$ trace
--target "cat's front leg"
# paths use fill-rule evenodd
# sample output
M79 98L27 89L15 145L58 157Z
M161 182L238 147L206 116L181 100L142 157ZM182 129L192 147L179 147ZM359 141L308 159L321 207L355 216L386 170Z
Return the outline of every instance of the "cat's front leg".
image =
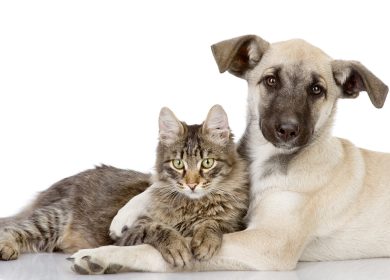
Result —
M212 220L207 220L196 226L193 237L190 244L191 248L194 258L200 261L208 260L219 250L221 246L223 233L222 232L219 225L216 221Z
M124 246L132 246L136 245L143 244L149 240L149 241L154 238L150 236L155 234L153 228L151 228L153 221L150 217L146 216L142 216L137 219L130 228L124 228L122 231L122 236L116 240L115 245Z
M127 246L131 245L148 244L154 246L168 263L175 267L190 267L192 263L192 255L190 249L189 249L187 240L176 230L164 224L154 221L149 217L145 216L140 218L135 222L134 226L125 231L121 238L117 241L116 245Z

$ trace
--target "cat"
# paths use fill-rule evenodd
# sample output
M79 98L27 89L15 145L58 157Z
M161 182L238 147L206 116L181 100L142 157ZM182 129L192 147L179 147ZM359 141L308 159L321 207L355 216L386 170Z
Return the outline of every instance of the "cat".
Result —
M79 250L113 244L114 242L109 235L109 227L113 218L124 205L133 197L146 190L151 184L152 180L151 175L129 170L125 170L103 165L94 169L88 170L62 180L54 184L49 188L38 195L34 202L18 214L12 217L0 219L0 261L16 260L22 252L50 252L57 251L71 254ZM244 174L241 184L246 184L247 179ZM161 134L162 140L169 135L169 130L166 136ZM240 216L241 227L243 223ZM126 234L123 238L129 238ZM116 243L121 242L120 238Z
M217 252L221 245L223 233L234 232L245 228L245 217L249 202L249 187L246 163L238 155L228 123L227 115L220 105L215 105L210 110L206 119L202 125L188 125L184 122L180 122L168 108L163 108L160 113L159 124L159 142L157 150L156 169L156 174L153 178L153 183L149 190L151 197L151 204L146 206L143 213L130 228L124 227L122 237L117 241L115 245L123 245L150 244L159 250L165 260L173 266L188 266L194 258L199 261L208 260ZM186 237L191 238L191 242L187 242Z
M0 260L16 260L21 252L46 252L61 251L67 253L73 253L84 248L93 248L114 243L109 234L109 227L112 220L120 208L124 205L134 196L140 193L150 186L150 174L145 174L129 170L124 170L104 165L94 169L88 170L60 181L41 193L30 206L14 217L0 219Z

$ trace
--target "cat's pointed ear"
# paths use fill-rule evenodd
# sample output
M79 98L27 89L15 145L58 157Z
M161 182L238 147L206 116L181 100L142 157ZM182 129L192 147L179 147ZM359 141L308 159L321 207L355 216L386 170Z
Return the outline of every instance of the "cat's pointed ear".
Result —
M218 105L214 105L210 110L204 123L203 124L203 133L208 134L212 140L222 144L226 143L230 138L230 131L229 126L228 119L227 115L222 106Z
M172 111L168 108L167 107L163 107L160 112L159 119L159 140L163 143L170 145L168 144L173 144L184 132L184 128L182 124L176 117Z

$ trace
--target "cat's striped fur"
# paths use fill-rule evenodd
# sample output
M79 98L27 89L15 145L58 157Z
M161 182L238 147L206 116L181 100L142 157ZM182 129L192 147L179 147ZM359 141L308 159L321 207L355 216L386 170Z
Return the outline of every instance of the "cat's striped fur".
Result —
M103 166L88 170L71 177L63 179L41 193L33 203L19 214L14 217L0 219L0 260L14 260L23 252L35 252L42 251L46 252L61 251L68 253L72 253L84 248L92 248L113 243L109 236L109 227L112 219L120 208L134 196L146 189L150 184L150 175L132 171L119 169L107 166Z

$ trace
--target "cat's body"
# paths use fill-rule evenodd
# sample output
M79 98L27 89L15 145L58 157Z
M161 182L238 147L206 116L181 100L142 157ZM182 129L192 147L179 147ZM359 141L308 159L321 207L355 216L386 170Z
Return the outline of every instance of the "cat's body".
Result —
M160 115L160 141L157 151L156 169L157 173L153 184L148 191L151 195L151 203L146 207L145 214L137 220L134 226L127 230L118 243L120 245L150 244L157 248L168 262L176 266L182 266L188 264L193 255L197 260L207 260L218 250L221 244L223 234L244 229L245 225L244 219L249 202L248 196L249 190L245 162L238 156L232 136L228 127L227 117L221 106L214 106L203 125L187 125L177 120L171 111L165 108ZM191 238L190 249L185 237Z
M114 216L131 198L144 191L154 182L150 189L155 195L155 202L149 206L149 217L139 221L150 224L151 216L156 221L164 221L165 226L172 225L179 237L188 236L194 237L199 232L198 245L204 244L201 238L205 233L210 236L215 233L216 239L210 239L216 250L221 242L222 233L243 229L245 216L248 205L248 180L244 161L238 157L230 132L225 129L220 132L218 126L213 128L215 133L208 138L211 142L222 141L220 146L207 143L202 150L202 157L218 155L220 163L216 157L216 165L209 172L216 172L220 175L211 176L215 184L209 188L204 180L208 178L204 173L202 178L193 173L187 171L191 185L195 189L186 194L174 195L170 190L165 188L168 177L172 177L172 169L168 168L166 156L172 157L171 152L178 148L182 151L185 143L187 150L181 154L182 158L187 152L199 158L201 155L197 145L198 131L201 135L202 126L191 126L186 130L196 133L186 141L170 145L168 151L164 145L159 145L156 168L157 174L154 179L148 174L105 166L85 171L60 181L41 193L33 203L19 214L13 217L0 219L0 260L14 260L23 252L45 252L62 251L70 254L81 249L97 247L114 243L109 236L109 227ZM163 240L165 236L157 234L149 237L153 244L161 240L160 252L164 248L170 250L176 248L173 243L168 244ZM130 229L117 243L123 244L130 243ZM165 129L166 135L162 135L160 130L160 141L169 140L171 131ZM200 185L196 189L193 185L197 180L204 185L204 192L199 193ZM207 258L214 252L207 251L201 255ZM222 163L228 165L221 171ZM161 211L161 207L166 207L166 211ZM209 152L212 147L215 154ZM199 228L207 229L201 232ZM172 263L178 258L172 258Z
M68 253L75 252L83 248L91 248L114 243L109 236L108 230L112 219L123 205L127 203L129 199L143 191L150 185L150 175L132 171L119 169L107 166L101 166L61 180L40 194L31 205L14 217L0 219L0 260L10 260L15 259L23 252L37 252L42 251L46 252L61 251Z

